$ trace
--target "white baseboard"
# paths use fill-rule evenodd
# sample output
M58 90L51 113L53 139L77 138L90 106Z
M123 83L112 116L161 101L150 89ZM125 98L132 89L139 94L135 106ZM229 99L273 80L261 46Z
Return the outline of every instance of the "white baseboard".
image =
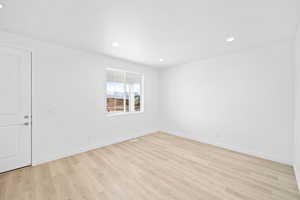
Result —
M299 193L300 191L300 172L298 167L294 164L294 170L297 182L298 188Z
M214 145L218 146L234 151L242 153L264 159L280 163L287 165L292 165L292 162L289 160L280 158L276 156L272 155L268 155L264 153L255 151L248 149L231 145L227 144L217 143Z
M176 132L168 130L162 130L162 132L164 132L176 135L182 137L198 141L204 143L214 145L223 148L238 152L253 156L280 163L288 165L292 165L292 161L287 159L283 159L279 157L260 152L254 151L250 149L244 148L236 145L228 144L221 143L217 141L213 141L212 143L212 139L204 138L197 138L190 135L192 134L188 134L181 132Z
M291 165L292 163L291 161L287 160L283 160L275 156L268 155L260 152L256 152L249 149L247 149L239 147L232 145L209 141L209 139L201 138L201 139L193 137L188 134L167 130L162 130L162 132L164 132L176 135L182 137L213 145L217 146L234 151L242 153L261 158L281 163ZM157 132L159 131L147 131L146 133L140 134L134 134L135 136L129 137L119 138L109 143L99 143L91 145L88 145L84 147L79 147L73 150L67 152L55 154L47 156L47 158L43 159L33 160L32 164L33 166L37 165L62 158L74 155L91 150L102 147L121 142L132 139L138 136L142 136L150 133ZM296 166L295 168L295 173L298 179L298 185L300 188L300 172L296 170Z
M32 162L32 166L40 165L41 164L55 160L71 156L88 151L99 148L104 147L109 145L118 143L133 139L137 137L138 137L153 133L158 131L148 131L141 134L134 134L130 137L124 137L116 139L114 141L107 143L100 143L84 146L86 147L79 147L73 150L67 151L69 152L58 153L47 156L47 158L34 160Z

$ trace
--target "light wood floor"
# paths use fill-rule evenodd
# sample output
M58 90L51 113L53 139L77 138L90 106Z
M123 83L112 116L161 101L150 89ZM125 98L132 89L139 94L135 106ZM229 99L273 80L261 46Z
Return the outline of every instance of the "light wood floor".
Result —
M300 196L298 192L292 167L230 151L213 146L174 136L163 133L155 133L141 137L135 142L128 141L98 149L33 167L24 168L6 173L0 175L0 200L110 200L219 200L299 200Z

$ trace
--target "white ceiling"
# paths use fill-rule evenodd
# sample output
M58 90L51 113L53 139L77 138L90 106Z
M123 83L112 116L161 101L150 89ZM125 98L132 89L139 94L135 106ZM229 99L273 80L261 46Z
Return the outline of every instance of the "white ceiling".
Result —
M294 36L298 19L297 12L300 0L6 0L2 0L7 5L0 12L0 29L29 36L75 48L98 52L136 62L154 66L169 66L187 62L192 60L210 57L248 47ZM225 38L233 36L237 39L231 43L226 43ZM120 47L113 47L112 42L118 42ZM161 57L164 61L160 62Z

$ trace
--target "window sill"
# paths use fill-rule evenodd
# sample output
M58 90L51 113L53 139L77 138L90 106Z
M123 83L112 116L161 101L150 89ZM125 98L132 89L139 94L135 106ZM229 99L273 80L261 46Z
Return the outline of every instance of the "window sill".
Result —
M139 112L115 112L117 113L106 112L106 116L109 117L120 116L133 115L145 113L142 111Z

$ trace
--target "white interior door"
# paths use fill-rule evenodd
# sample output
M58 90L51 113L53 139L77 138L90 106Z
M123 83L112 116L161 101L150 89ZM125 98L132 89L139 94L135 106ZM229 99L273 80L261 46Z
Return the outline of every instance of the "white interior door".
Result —
M31 165L31 53L26 51L0 46L0 173L22 167Z

